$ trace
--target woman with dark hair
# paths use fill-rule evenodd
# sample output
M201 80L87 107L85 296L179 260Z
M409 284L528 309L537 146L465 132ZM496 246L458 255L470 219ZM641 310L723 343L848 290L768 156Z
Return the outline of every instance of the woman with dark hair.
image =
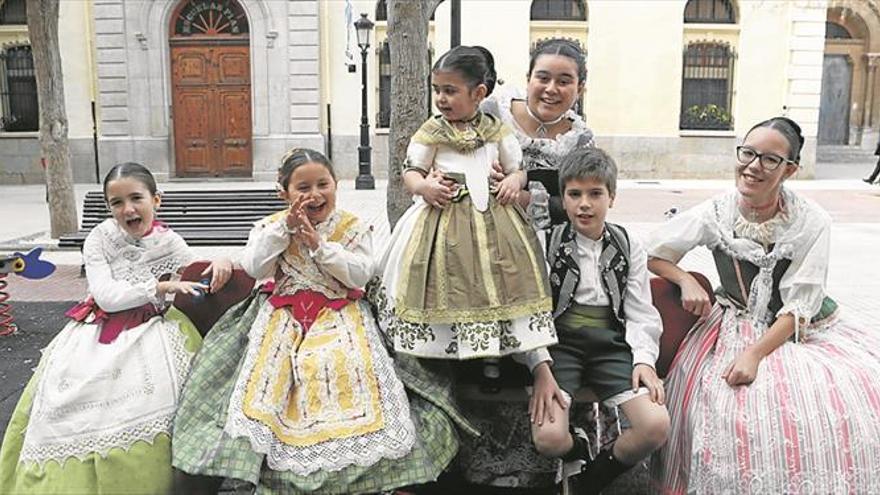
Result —
M675 217L655 233L648 245L650 270L680 287L683 308L702 317L685 339L669 373L666 391L672 426L668 444L654 457L653 474L660 493L877 493L880 489L880 475L876 469L880 448L880 337L839 319L835 302L826 296L825 287L829 259L831 218L821 207L785 188L783 183L797 172L804 139L798 125L788 118L776 117L755 125L736 149L735 189L711 199ZM711 249L721 282L714 305L696 280L676 265L680 259L698 245Z
M575 148L593 146L593 134L584 121L574 110L584 92L587 74L585 55L577 42L556 38L539 42L531 54L526 90L510 89L500 90L486 99L482 106L483 110L498 117L512 129L523 151L522 169L527 172L529 180L526 193L520 195L521 205L526 206L535 228L546 229L566 220L559 193L557 175L560 158Z
M513 132L522 150L522 170L526 171L528 179L526 188L519 193L519 202L526 210L533 227L540 232L567 221L558 184L558 168L562 157L577 147L593 147L593 134L584 121L574 110L584 91L587 73L585 54L577 42L565 39L555 38L539 42L531 53L526 89L500 87L481 104L482 110L501 119ZM460 464L467 480L477 484L524 487L547 487L555 482L558 461L540 456L531 442L530 423L527 405L519 401L504 401L462 400L461 404L466 415L482 433L480 438L463 437ZM590 436L593 449L616 438L617 411L595 404L575 404L572 418L579 433ZM528 384L528 375L509 360L502 360L494 374L488 368L482 371L488 387L522 387ZM503 176L497 166L492 180L501 181Z

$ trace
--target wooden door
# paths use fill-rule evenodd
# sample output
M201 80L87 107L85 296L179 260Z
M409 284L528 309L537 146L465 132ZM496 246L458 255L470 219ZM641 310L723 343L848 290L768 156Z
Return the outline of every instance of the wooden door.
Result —
M249 177L252 173L252 141L249 46L219 44L207 45L180 44L171 47L172 91L176 169L178 177Z
M818 144L848 144L850 122L850 99L852 80L852 66L849 62L846 55L825 55L824 59L818 130Z

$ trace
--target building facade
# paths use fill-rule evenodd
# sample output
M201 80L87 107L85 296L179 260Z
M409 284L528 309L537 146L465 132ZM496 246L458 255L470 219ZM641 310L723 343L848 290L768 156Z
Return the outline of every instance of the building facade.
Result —
M291 146L312 147L330 152L341 178L356 176L361 106L361 56L352 22L365 12L374 23L367 60L367 89L374 176L385 177L391 98L385 0L90 0L61 3L61 46L75 181L92 182L117 162L134 160L147 164L160 180L226 178L273 179L279 158ZM813 175L816 143L842 143L872 147L877 142L880 98L875 98L880 37L880 0L793 0L779 3L732 0L461 0L461 44L485 46L494 53L498 74L506 85L525 87L530 48L541 39L560 36L576 40L587 50L588 82L580 108L601 145L617 159L624 178L722 178L730 175L733 148L751 124L774 115L788 115L802 124L807 138L801 177ZM42 183L38 145L32 118L17 116L34 101L26 99L27 31L21 20L22 0L0 0L0 99L3 103L0 137L1 182L8 183ZM431 61L450 48L452 30L451 0L443 0L430 21L426 55Z

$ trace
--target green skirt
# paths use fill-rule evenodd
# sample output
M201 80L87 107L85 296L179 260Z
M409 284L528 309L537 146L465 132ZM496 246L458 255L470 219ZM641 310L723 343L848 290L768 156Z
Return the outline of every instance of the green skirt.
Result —
M305 493L342 494L384 491L403 486L434 481L456 455L459 446L456 425L470 432L475 432L457 410L451 391L451 382L441 374L433 372L411 357L395 361L396 371L406 387L410 402L410 411L418 436L411 452L399 459L383 459L370 466L349 466L338 471L317 471L307 476L297 475L291 472L271 470L264 461L264 455L254 451L246 438L232 438L224 432L230 399L249 344L248 334L262 306L268 304L267 295L258 293L230 309L208 333L183 392L174 425L173 465L189 474L234 478L257 485L257 493Z
M34 396L42 375L43 367L42 362L24 390L9 422L0 451L0 494L151 494L170 493L172 484L171 451L171 440L168 434L159 434L150 442L138 441L126 449L113 448L103 456L97 453L91 453L82 458L70 457L61 462L49 461L42 465L20 462L20 456L29 422ZM165 315L165 319L177 322L185 338L185 348L190 352L196 352L202 340L195 328L183 313L172 307Z

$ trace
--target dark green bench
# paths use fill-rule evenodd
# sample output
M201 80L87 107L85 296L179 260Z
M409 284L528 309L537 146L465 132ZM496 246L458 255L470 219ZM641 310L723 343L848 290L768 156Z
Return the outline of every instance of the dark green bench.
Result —
M287 203L279 198L277 192L271 189L240 189L236 190L172 190L163 192L157 219L163 222L180 235L192 246L234 246L246 244L249 232L254 222L287 207ZM81 248L89 232L110 215L101 191L88 192L84 200L81 227L78 232L60 237L59 247Z

